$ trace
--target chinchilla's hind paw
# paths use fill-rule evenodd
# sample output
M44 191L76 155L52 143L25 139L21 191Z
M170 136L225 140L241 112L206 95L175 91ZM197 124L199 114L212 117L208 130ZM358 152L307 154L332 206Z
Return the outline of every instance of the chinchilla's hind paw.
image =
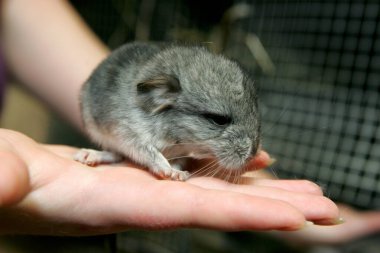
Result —
M74 156L74 160L80 162L89 166L96 166L100 164L111 163L115 163L119 162L123 160L123 157L118 154L113 153L108 151L101 151L90 149L80 149Z

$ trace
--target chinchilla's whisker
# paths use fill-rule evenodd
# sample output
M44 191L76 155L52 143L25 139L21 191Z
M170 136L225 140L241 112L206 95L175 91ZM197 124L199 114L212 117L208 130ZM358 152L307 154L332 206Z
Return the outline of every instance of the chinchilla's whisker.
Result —
M213 173L211 177L216 177L216 176L223 179L224 177L224 175L226 172L225 168L219 164L223 164L226 159L221 159L219 163L218 162L218 167L216 168L214 173Z
M233 170L230 169L225 171L228 171L226 172L227 176L226 178L225 178L228 182L232 176Z
M237 170L231 170L229 182L233 184L235 184L236 180L236 178Z
M235 170L233 174L234 174L233 177L234 177L233 182L233 184L240 184L241 176L241 172L239 170Z
M230 177L231 179L232 170L224 168L223 166L221 169L222 173L220 177L222 179L228 182L229 182Z
M196 172L192 173L192 176L202 176L206 173L207 174L211 169L212 171L212 167L215 165L213 163L209 163L207 167L204 167L195 171Z
M176 159L187 158L192 158L192 156L186 155L182 156L174 157L167 158L168 161L171 161Z
M221 170L220 178L226 181L228 181L228 172L229 172L231 171L224 168L219 169Z
M214 169L212 172L214 173L210 173L209 175L206 176L214 177L221 171L222 167L219 165L215 168Z
M213 177L218 173L220 166L218 163L214 163L213 165L204 176L207 177Z
M219 170L220 173L219 176L221 179L228 181L229 177L231 176L232 170L226 168L221 166ZM222 165L227 159L228 158L225 158L221 160Z
M214 177L215 175L216 174L217 174L220 167L221 166L217 163L215 163L210 169L209 167L208 173L207 173L203 176L208 177Z
M215 165L216 162L217 164L217 161L215 160L213 161L212 161L207 164L199 169L198 168L195 172L191 173L191 177L201 174L201 173L209 170L210 168L211 167Z

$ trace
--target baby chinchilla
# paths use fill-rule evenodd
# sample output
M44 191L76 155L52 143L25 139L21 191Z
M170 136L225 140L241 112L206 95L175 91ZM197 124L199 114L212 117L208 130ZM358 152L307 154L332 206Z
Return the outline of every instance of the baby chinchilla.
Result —
M179 180L186 180L190 174L181 170L185 159L191 157L196 159L207 158L214 158L220 167L234 171L241 170L244 166L257 152L260 139L260 120L257 102L257 95L254 83L237 63L222 56L213 54L203 47L172 44L136 43L127 44L114 51L109 57L100 64L84 85L81 94L81 106L84 125L91 139L101 145L106 151L99 151L83 149L74 156L76 160L89 165L95 165L100 163L120 161L123 156L128 158L141 165L148 167L150 171L158 177Z

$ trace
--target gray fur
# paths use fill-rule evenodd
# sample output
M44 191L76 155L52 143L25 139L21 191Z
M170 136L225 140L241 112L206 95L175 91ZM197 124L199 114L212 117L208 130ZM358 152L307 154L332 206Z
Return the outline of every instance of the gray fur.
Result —
M84 86L81 93L81 104L84 124L91 138L105 149L121 154L147 167L156 175L184 180L188 176L171 167L162 154L167 158L189 155L198 158L212 157L218 160L220 166L233 170L241 169L257 152L260 136L260 124L256 90L253 82L237 63L222 56L213 54L203 47L193 46L184 46L172 44L163 45L148 43L129 43L114 51L94 72ZM225 126L216 125L204 117L204 113L210 113L229 116L233 121Z

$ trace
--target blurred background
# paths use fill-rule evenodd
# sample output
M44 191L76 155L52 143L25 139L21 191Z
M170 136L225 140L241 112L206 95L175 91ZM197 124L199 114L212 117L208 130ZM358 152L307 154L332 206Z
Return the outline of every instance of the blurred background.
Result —
M263 122L263 146L277 159L277 163L269 169L275 176L283 178L307 178L320 184L330 198L362 209L378 209L380 205L380 2L376 0L340 0L330 1L314 0L212 1L190 0L100 0L86 1L72 0L73 4L96 33L112 48L132 40L149 41L184 41L204 44L217 53L223 53L237 60L252 73L258 85ZM262 234L244 233L225 233L184 231L160 233L133 232L109 237L110 250L117 252L380 252L380 241L377 235L347 244L328 248L297 248ZM42 142L59 143L80 146L85 145L85 139L31 97L17 83L9 86L4 117L0 126L19 130Z

